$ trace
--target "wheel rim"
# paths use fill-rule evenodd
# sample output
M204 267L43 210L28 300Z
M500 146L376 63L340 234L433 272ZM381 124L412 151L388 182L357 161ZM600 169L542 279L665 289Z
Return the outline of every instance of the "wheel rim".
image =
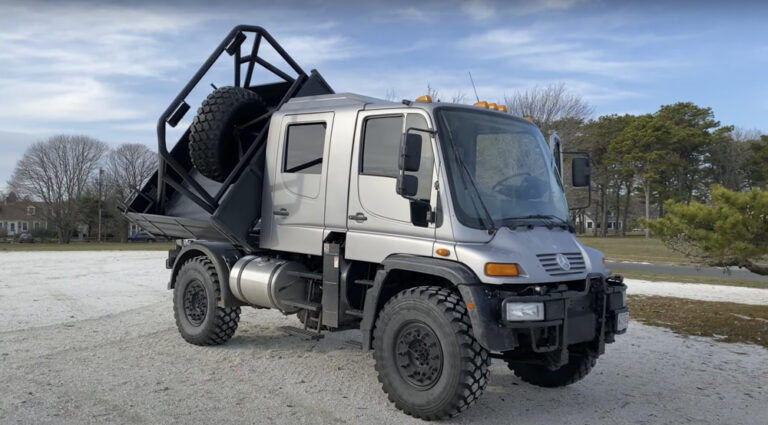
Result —
M206 290L200 281L195 280L185 287L184 298L184 310L187 320L194 326L198 326L202 324L207 314L208 306L208 302Z
M403 380L420 390L426 390L434 386L441 376L443 365L443 354L441 345L434 331L424 323L418 322L412 322L402 327L396 337L395 354L397 368Z

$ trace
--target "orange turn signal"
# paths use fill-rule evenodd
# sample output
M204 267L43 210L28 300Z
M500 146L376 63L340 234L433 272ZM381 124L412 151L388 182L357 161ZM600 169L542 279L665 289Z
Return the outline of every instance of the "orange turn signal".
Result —
M422 95L424 96L417 97L415 100L415 102L426 103L432 103L432 99L430 95Z
M485 273L487 276L506 277L515 277L519 276L519 269L517 263L487 263L485 266Z
M474 102L473 106L484 108L488 108L488 103L485 101L480 101L475 103Z
M449 256L450 252L448 249L442 248L440 248L435 251L437 255L445 257Z

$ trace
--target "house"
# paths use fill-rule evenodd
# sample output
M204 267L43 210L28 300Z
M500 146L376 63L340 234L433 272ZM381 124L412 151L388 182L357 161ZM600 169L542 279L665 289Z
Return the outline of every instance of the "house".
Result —
M606 226L607 230L614 230L623 228L623 223L621 221L617 221L617 218L609 212L606 218ZM588 214L584 214L584 228L586 232L593 231L595 228L600 229L600 223L593 220ZM577 214L575 225L578 229L581 224L581 218Z
M0 203L0 232L4 232L9 236L15 236L22 233L48 229L49 224L46 217L45 210L45 204L41 202L28 201L20 199L12 192Z

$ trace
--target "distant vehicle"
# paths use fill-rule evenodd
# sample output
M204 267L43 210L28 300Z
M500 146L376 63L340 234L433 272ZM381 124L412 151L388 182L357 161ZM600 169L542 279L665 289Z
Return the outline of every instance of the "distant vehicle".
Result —
M21 233L19 237L19 243L34 243L34 237L29 233Z
M145 231L140 231L135 233L128 238L128 242L147 242L152 243L157 241L156 237Z

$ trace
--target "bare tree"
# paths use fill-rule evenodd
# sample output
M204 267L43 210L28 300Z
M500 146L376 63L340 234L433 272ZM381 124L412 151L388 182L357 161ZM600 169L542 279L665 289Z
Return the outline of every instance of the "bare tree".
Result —
M518 91L510 96L505 96L505 101L510 113L519 116L530 116L546 136L550 131L557 131L563 138L575 136L570 133L593 114L593 109L580 95L570 92L564 83L555 83L545 86L536 86L530 89Z
M78 203L91 178L108 148L103 142L84 136L58 135L31 145L17 164L9 184L12 190L20 194L39 199L46 204L46 217L54 223L60 243L69 243L72 232L77 223L78 211Z
M428 83L427 86L427 95L431 97L434 101L439 101L439 92L437 88L432 87L430 83Z
M386 90L384 99L388 101L395 102L397 97L396 92L394 88L390 88Z
M106 167L108 185L113 191L118 200L124 202L133 194L135 190L139 190L147 179L149 179L158 166L158 161L157 154L144 145L140 144L122 144L110 152L107 158Z
M459 90L451 97L450 103L458 103L456 104L464 103L466 99L466 95L463 91Z

